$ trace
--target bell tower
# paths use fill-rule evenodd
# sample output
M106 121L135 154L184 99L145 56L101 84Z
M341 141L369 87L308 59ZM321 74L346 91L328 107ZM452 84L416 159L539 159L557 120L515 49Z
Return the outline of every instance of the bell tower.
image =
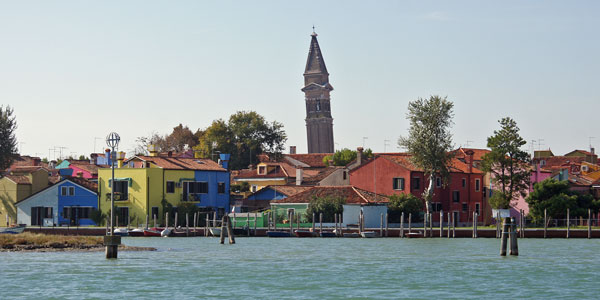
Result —
M329 83L328 74L325 64L317 39L317 35L313 30L307 61L304 74L304 87L300 90L305 93L307 138L308 146L308 153L334 153L333 125L333 119L331 115L330 93L334 89Z

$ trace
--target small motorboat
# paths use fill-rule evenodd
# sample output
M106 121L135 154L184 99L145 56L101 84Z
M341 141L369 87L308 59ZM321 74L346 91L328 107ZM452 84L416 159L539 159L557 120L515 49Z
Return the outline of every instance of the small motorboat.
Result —
M291 237L291 234L289 232L283 231L268 231L266 232L268 237L275 237L273 238L282 237Z
M419 231L420 232L413 232L405 234L405 237L408 238L423 238L423 233Z
M144 232L144 236L149 237L161 237L161 233L163 229L162 228L158 228L154 227L155 228L150 228L143 231Z
M172 233L171 229L167 228L166 228L162 231L161 232L161 237L167 237Z
M295 235L298 237L315 237L316 235L317 234L313 232L308 230L295 230Z
M353 232L351 233L343 233L343 237L346 238L358 238L362 236L358 233Z
M320 233L320 237L326 238L337 237L336 233L332 231L324 231Z
M374 238L379 237L378 233L374 231L364 231L360 233L361 237L366 238Z
M6 227L0 228L0 234L19 234L23 232L25 228L25 226L24 225L20 225L18 226Z
M113 230L115 231L114 232L113 235L120 236L128 236L128 230L125 228L117 228Z
M143 230L138 228L135 228L130 230L129 229L128 234L129 236L134 237L144 236L144 232Z
M212 236L216 237L220 237L221 232L221 228L219 227L213 227L209 229L209 230ZM227 231L224 232L225 236L227 236Z

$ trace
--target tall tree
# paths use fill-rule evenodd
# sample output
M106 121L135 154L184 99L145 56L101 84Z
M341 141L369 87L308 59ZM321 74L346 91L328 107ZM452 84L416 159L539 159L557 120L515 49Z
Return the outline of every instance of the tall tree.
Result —
M517 199L520 195L525 197L529 188L530 176L530 169L529 165L530 159L529 154L520 148L527 143L519 134L519 129L515 121L508 116L498 121L501 126L500 130L495 130L493 136L488 137L487 144L491 151L483 156L481 167L483 171L491 173L491 180L494 185L493 190L493 195L490 199L490 205L494 208L500 208L505 209L510 207L513 199Z
M408 137L400 137L398 142L399 146L405 148L411 155L411 161L416 166L424 170L425 177L429 177L429 184L427 189L423 194L423 199L425 200L427 212L431 211L431 202L434 190L434 175L439 174L443 179L444 184L448 181L449 175L449 167L453 155L451 151L453 147L450 129L453 123L453 103L447 100L447 97L432 96L428 99L420 99L409 102L407 118L410 122L409 134Z
M166 136L165 139L166 145L168 149L165 150L170 151L182 152L186 150L186 147L191 148L197 145L199 136L196 135L200 132L199 131L195 134L186 126L179 124L178 126L174 127L172 133Z
M348 149L349 148L345 148L341 150L337 150L334 154L323 157L323 163L329 167L329 161L332 160L334 166L345 166L349 163L356 159L358 154L357 151ZM366 149L363 153L363 158L370 158L372 155L372 149Z
M264 153L276 156L281 154L284 148L284 143L287 139L285 132L282 124L276 121L268 122L259 114L253 111L240 111L230 116L227 122L221 119L213 121L212 125L205 130L199 139L199 143L194 149L200 152L200 155L204 157L211 157L216 153L231 153L230 168L235 169L242 169L249 165L257 162L257 155Z
M13 114L13 109L9 106L3 107L5 106L0 105L0 170L4 170L10 167L15 158L17 154L17 141L15 135L15 131L17 127L16 120Z

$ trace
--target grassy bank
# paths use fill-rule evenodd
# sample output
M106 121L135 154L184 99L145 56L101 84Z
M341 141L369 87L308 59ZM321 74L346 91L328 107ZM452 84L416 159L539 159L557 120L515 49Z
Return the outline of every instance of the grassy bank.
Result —
M0 251L34 251L38 252L51 251L104 251L103 238L95 236L76 236L50 235L24 232L20 234L13 235L9 234L4 234L0 235ZM149 251L157 249L145 247L134 247L122 245L119 248L126 251Z

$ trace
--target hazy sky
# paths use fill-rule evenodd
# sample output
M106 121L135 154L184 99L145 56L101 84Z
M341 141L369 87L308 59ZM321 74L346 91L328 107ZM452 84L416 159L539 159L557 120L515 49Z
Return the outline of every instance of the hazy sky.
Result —
M485 148L487 138L498 126L497 120L505 116L514 117L527 141L543 139L541 148L551 148L557 154L589 147L589 136L595 145L600 145L600 1L252 1L146 1L0 1L0 103L14 108L18 124L17 137L24 154L55 158L51 147L64 146L63 155L88 154L105 148L104 138L110 131L117 131L122 137L121 150L132 151L136 137L157 133L166 134L180 123L195 129L208 127L213 120L227 117L239 110L254 110L266 117L283 123L288 136L287 146L296 145L300 153L306 152L305 106L301 87L313 23L316 30L333 87L332 110L336 148L366 146L378 151L398 151L397 138L407 133L406 108L409 101L432 95L447 96L455 105L454 144Z

